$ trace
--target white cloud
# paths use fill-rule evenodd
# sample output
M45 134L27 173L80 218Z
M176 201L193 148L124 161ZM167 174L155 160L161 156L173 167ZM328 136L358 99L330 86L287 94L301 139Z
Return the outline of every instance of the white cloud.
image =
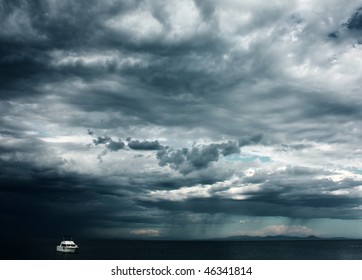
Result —
M152 200L156 201L161 200L182 201L194 198L200 198L217 197L229 199L242 200L247 198L249 193L256 192L260 190L260 186L257 184L244 184L240 178L235 176L227 180L213 184L205 184L188 187L182 187L178 189L170 190L160 190L152 191L145 197L142 199L148 200Z
M188 0L183 0L181 1L168 1L164 8L168 15L169 29L166 36L168 40L173 41L178 41L190 38L195 34L200 33L204 27L202 22L200 16L199 12L195 5L194 1Z
M133 12L119 15L107 20L105 23L105 25L115 31L124 33L129 34L134 41L138 42L142 42L150 40L153 40L155 36L159 36L162 34L163 28L162 24L152 15L147 7L142 6L138 9Z

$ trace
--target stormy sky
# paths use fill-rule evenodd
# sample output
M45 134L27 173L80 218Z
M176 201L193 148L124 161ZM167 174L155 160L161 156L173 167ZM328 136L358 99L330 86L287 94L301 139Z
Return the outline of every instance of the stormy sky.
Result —
M171 1L147 0L58 1L54 0L0 0L0 237L58 237L69 233L77 237L122 238L208 238L241 235L270 235L362 237L362 1L326 0L315 1L307 0L284 1L188 0Z

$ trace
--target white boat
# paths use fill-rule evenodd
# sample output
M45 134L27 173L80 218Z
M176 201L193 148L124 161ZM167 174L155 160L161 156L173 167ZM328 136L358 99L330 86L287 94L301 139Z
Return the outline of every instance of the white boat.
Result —
M71 238L64 238L62 242L61 240L60 246L59 244L56 248L57 251L65 253L75 253L79 250L79 246L73 242Z

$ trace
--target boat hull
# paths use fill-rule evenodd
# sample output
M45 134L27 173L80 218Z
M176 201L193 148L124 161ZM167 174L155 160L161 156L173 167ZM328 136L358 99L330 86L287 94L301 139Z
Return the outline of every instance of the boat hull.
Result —
M58 252L67 253L76 253L78 250L78 248L69 248L61 246L57 246L57 248L56 248Z

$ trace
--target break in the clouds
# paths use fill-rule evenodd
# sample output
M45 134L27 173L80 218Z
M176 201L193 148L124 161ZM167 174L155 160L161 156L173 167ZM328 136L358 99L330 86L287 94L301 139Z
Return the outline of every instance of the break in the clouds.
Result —
M266 5L265 1L202 1L192 0L170 1L54 1L0 0L0 218L2 236L61 236L64 232L82 236L152 238L207 238L241 234L260 235L275 234L361 237L362 217L362 166L361 162L362 114L361 84L362 68L362 1L281 1Z

